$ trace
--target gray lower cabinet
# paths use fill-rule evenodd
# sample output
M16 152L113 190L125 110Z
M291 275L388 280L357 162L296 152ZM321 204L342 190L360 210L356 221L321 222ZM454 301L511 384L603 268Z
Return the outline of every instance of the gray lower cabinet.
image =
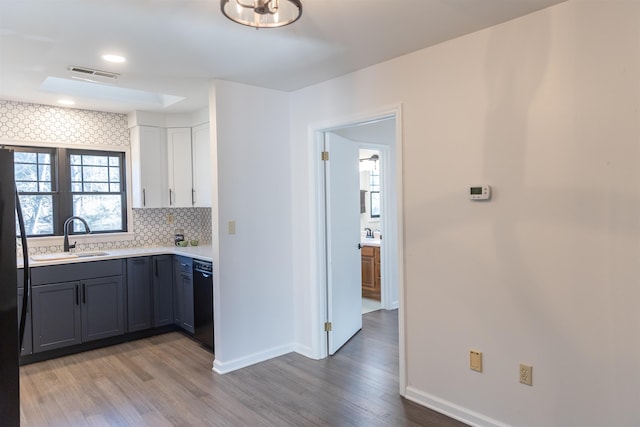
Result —
M81 310L82 330L82 341L86 342L125 334L125 308L124 285L122 276L112 276L108 277L82 280L80 285L82 298Z
M32 312L33 352L37 353L100 339L125 334L125 302L124 283L122 275L124 271L124 260L109 260L92 262L32 268Z
M133 332L161 326L173 324L174 314L173 281L173 255L160 255L156 256L131 258L127 260L127 285L128 307L128 331Z
M173 255L159 255L153 257L153 278L152 280L153 286L154 315L153 324L154 327L169 325L174 323L174 308L173 283L174 279L173 270Z
M73 281L32 287L33 352L36 353L82 343L79 285L79 281Z
M24 336L20 355L27 355L32 353L32 337L31 314L31 306L30 302L31 300L30 298L27 307L27 311ZM18 271L18 329L19 327L20 318L22 310L24 290L23 285L23 276L24 272L21 268Z
M151 268L151 261L150 257L136 257L127 260L127 289L128 331L133 332L148 329L152 327L152 291Z
M192 258L179 256L174 256L174 323L190 333L194 334L194 314L193 291Z

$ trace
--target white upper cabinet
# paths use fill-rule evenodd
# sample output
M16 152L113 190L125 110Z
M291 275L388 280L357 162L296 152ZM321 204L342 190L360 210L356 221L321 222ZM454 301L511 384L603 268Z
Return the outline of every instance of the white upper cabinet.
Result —
M209 124L205 123L194 127L169 127L150 125L134 125L131 129L131 198L133 208L158 208L211 207L211 152Z
M164 128L145 126L134 126L131 131L131 135L132 201L134 208L159 208L165 206L167 202L167 183L166 168L161 165L167 164L167 147Z
M167 128L167 163L169 194L168 207L189 207L193 206L192 165L191 134L191 128Z
M211 207L211 167L209 122L204 124L197 126L192 129L192 153L193 157L192 161L193 171L193 206L198 207Z

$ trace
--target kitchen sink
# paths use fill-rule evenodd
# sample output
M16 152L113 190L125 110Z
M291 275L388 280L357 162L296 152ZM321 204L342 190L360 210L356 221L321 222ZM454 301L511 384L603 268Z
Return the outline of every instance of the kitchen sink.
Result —
M94 252L79 252L75 253L76 256L80 258L89 257L99 256L103 256L110 255L106 252L98 251Z
M109 252L96 251L91 252L76 252L72 253L68 252L45 254L32 255L31 258L34 261L45 261L62 260L78 258L82 258L104 256L109 255Z

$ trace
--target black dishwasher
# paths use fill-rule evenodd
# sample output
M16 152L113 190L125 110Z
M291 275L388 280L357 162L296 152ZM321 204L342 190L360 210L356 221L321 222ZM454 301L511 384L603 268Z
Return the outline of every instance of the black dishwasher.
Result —
M212 268L212 263L198 260L193 260L193 267L194 308L194 327L195 331L194 338L213 351L214 350L213 307L213 291Z

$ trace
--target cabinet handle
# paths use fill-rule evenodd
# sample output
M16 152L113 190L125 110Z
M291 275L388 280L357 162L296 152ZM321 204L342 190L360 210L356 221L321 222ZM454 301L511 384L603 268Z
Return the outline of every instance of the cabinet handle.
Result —
M154 259L154 274L157 278L158 276L158 260L156 259Z
M142 190L143 194L143 206L146 206L146 189L144 189Z
M76 300L76 305L79 305L79 286L77 285L75 286Z
M85 283L82 283L82 303L85 304L86 304L86 287Z
M195 205L195 191L196 190L192 189L192 205Z
M174 204L172 202L172 191L173 190L169 189L169 205L170 205Z

